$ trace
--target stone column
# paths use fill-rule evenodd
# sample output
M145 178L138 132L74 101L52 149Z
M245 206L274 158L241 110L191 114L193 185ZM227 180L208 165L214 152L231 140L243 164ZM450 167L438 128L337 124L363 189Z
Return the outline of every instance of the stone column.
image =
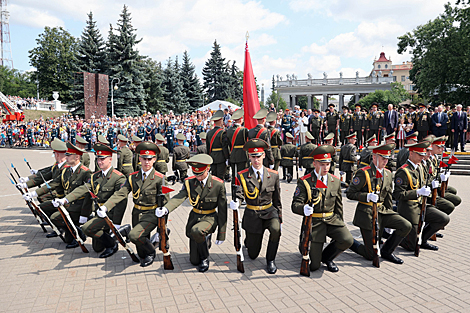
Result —
M355 93L355 102L356 104L359 100L359 96L360 94L359 93Z
M339 97L339 107L338 109L340 113L344 104L344 94L340 94L338 95Z
M323 94L323 99L321 111L325 111L328 107L328 94Z
M309 94L307 96L308 102L307 109L313 109L312 96L313 95Z

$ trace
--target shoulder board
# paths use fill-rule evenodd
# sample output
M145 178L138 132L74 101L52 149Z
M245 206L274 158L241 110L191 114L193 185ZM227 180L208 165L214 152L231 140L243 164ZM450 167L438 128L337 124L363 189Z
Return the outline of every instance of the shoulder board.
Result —
M157 171L155 171L155 175L163 179L165 176L161 173Z
M65 168L69 168L71 166L67 164L66 164L62 167Z
M268 168L267 167L267 171L275 174L278 174L278 171Z
M391 171L389 169L385 168L386 171L391 173Z
M136 171L132 173L129 175L133 175L138 173L140 171Z
M370 165L362 168L360 169L364 171L365 171L371 168Z
M399 168L405 168L409 165L408 164L404 164L404 165Z
M308 174L303 176L299 179L303 180L307 179L311 177L311 173Z
M338 177L332 174L330 174L331 176L337 179L340 179Z
M113 173L117 174L118 176L122 176L123 174L115 169L113 169Z
M81 170L89 171L89 169L83 165L82 164L80 168L83 169Z
M215 176L212 176L212 179L217 181L221 183L223 183L225 182L221 179Z
M188 177L184 180L187 180L195 178L197 176L190 176L192 177Z
M249 168L247 168L243 170L237 173L241 174L245 173L249 171Z

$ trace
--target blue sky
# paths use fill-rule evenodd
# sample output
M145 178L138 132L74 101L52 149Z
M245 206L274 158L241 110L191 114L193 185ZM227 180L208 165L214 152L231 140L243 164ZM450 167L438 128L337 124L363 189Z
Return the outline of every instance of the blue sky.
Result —
M85 25L88 11L92 11L103 36L107 37L110 22L115 26L124 3L128 5L138 36L143 39L138 48L144 54L163 62L170 57L181 56L184 50L188 51L197 68L197 74L201 77L201 70L211 51L215 38L222 47L222 55L228 60L236 60L238 67L243 68L244 58L245 32L250 31L249 46L255 75L269 90L272 75L296 74L299 79L306 78L308 72L315 78L321 78L324 71L331 77L338 77L341 71L345 77L354 77L357 70L363 77L370 72L373 60L383 51L395 64L410 60L410 55L397 55L397 37L436 17L442 12L446 1L436 0L397 0L393 1L353 0L291 0L269 1L217 0L165 0L153 1L135 0L131 2L108 0L87 0L75 1L53 0L42 1L32 0L9 1L11 42L14 67L21 70L30 70L28 51L36 46L35 40L46 26L63 26L73 35L79 37Z

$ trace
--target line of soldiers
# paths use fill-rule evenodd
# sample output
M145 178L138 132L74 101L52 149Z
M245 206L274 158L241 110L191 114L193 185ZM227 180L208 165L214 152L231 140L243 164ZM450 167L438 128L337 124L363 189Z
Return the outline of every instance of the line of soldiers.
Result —
M254 116L259 125L249 130L243 127L243 110L233 115L234 126L226 131L221 127L222 111L213 114L214 128L207 133L206 147L208 154L186 155L173 155L173 166L181 165L182 189L171 198L165 192L168 150L162 146L164 137L157 137L157 143L133 141L137 161L126 146L127 139L120 136L117 150L110 148L101 137L94 148L98 169L93 173L83 164L87 154L79 145L87 145L85 140L77 138L77 146L57 140L52 142L56 163L20 180L19 188L26 189L50 182L24 195L26 202L37 197L43 210L61 233L50 233L47 237L63 236L68 248L76 248L90 236L93 248L102 258L111 257L119 248L109 229L115 228L136 245L141 267L150 266L156 257L156 247L165 252L169 247L169 230L162 231L168 215L187 199L192 207L186 227L190 250L190 261L202 272L209 270L209 252L212 234L217 230L216 245L222 244L226 239L227 208L238 211L243 202L247 204L241 225L245 232L244 244L251 259L259 257L265 229L270 232L266 254L266 268L269 275L277 272L275 260L279 248L283 221L279 173L273 168L281 164L289 170L291 158L297 155L308 173L298 179L291 205L292 212L304 216L312 219L311 225L302 228L301 239L310 242L309 258L310 270L317 270L323 262L329 271L338 272L334 259L348 248L368 259L372 258L375 247L372 240L372 207L377 206L378 213L379 237L388 238L382 247L382 258L401 265L404 261L393 254L399 244L407 250L414 250L418 244L423 249L438 250L437 246L429 243L430 238L450 222L449 215L461 201L455 188L449 187L441 191L441 183L449 180L450 171L441 172L442 154L446 137L427 136L424 141L407 144L409 158L394 174L386 168L395 147L393 134L388 136L389 142L374 146L374 136L368 140L370 155L362 160L365 165L359 170L343 168L343 164L356 164L355 133L346 137L350 142L341 149L339 162L342 170L351 171L351 179L346 194L349 199L358 201L353 224L361 228L363 244L354 239L344 223L341 179L333 174L336 150L331 144L315 145L311 142L314 138L309 134L305 145L298 149L288 141L292 139L287 132L287 143L283 146L277 130L264 124L274 122L265 109L261 109ZM226 170L228 155L234 172L232 199L228 205L224 180L216 175L223 176ZM133 200L132 225L121 225L130 192ZM63 215L65 209L77 230L74 234ZM429 196L431 203L422 214L420 206ZM112 167L112 157L117 153L119 170ZM184 178L189 165L194 176ZM435 200L431 196L434 191L443 195ZM327 237L333 238L331 242L323 249ZM421 215L424 222L422 229L418 228ZM324 139L329 143L335 139L329 135ZM310 229L309 236L302 237L306 228ZM151 236L151 232L156 229L158 235ZM111 219L112 226L105 222L107 218ZM127 174L128 168L138 170Z

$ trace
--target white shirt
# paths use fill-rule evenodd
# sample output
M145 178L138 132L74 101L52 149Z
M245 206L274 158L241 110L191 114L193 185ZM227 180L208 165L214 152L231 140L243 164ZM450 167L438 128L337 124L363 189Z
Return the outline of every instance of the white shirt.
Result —
M71 166L72 173L74 173L78 167L79 167L81 163L79 162L78 164L72 167Z
M314 170L316 177L317 175L317 180L322 180L321 178L323 177L323 182L327 187L328 183L328 174L324 175L325 176L320 176L316 171L317 170Z
M207 186L206 185L209 175L207 175L206 178L199 182L202 183L203 186Z
M107 174L111 168L111 165L107 170L103 171L102 172L104 178L105 176L106 178Z
M256 176L256 179L258 179L258 171L260 174L259 173L262 183L263 181L263 167L260 167L262 168L258 170L256 169L252 166L252 168Z
M418 166L418 164L414 164L411 160L408 159L408 160L414 167L415 170Z
M149 171L145 172L142 170L144 169L141 169L142 175L143 178L145 173L145 176L146 178L149 177L150 174L153 168L152 167Z
M307 126L304 126L304 124L308 124L308 119L305 115L300 121L300 132L303 133L307 132Z
M63 167L62 166L67 162L65 161L62 162L58 164L59 169Z

